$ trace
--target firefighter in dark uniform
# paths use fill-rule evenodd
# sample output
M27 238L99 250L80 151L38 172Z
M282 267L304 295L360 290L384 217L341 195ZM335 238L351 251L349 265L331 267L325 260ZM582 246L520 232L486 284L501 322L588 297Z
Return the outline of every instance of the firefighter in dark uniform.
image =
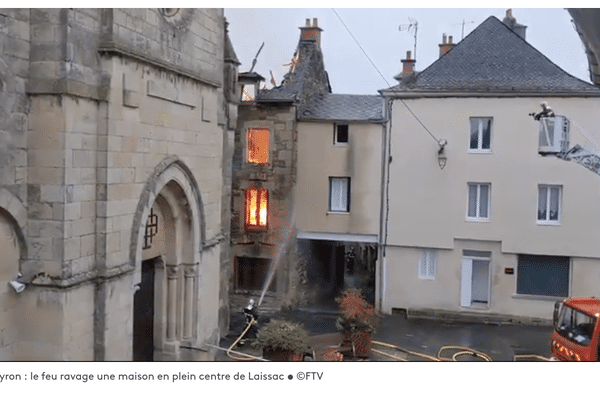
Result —
M240 342L241 345L245 344L248 339L254 339L258 337L259 330L257 326L258 314L258 309L253 299L250 299L248 304L243 310L245 316L245 320L246 324L244 330L248 329L244 336ZM248 324L250 327L248 328Z

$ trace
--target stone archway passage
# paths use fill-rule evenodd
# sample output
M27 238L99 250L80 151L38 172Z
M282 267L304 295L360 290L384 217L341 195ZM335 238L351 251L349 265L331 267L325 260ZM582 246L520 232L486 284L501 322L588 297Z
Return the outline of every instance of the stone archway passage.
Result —
M155 265L158 258L147 260L142 263L142 278L140 284L136 287L136 291L134 295L134 305L133 334L134 338L133 345L133 361L153 361L154 357L154 318L155 314L154 310L155 282Z
M180 160L171 161L158 166L143 192L134 221L132 244L132 255L135 266L134 284L140 288L134 296L134 331L134 359L165 361L179 359L179 350L181 346L189 346L197 340L198 322L199 280L197 276L199 269L201 246L204 230L201 199L197 185L190 172ZM143 335L142 330L152 331L153 355L146 347L151 334ZM150 285L154 290L151 294Z

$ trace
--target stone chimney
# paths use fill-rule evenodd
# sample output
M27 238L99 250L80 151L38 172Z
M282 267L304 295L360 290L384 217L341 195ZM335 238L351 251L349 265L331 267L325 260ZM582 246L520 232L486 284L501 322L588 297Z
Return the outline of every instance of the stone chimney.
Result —
M307 18L306 23L304 27L300 27L301 32L300 37L301 42L305 41L306 42L312 42L316 43L317 48L320 49L320 38L322 29L318 27L318 19L313 17L313 22L311 27L311 22L309 18Z
M414 70L416 60L412 59L411 51L407 51L406 55L406 59L401 60L403 66L402 69L401 77L402 81L410 80L410 79L414 78L415 74L415 68Z
M517 23L516 18L512 14L512 9L507 9L505 17L502 22L514 32L523 39L526 40L526 32L527 26Z
M451 35L447 37L446 34L443 34L442 42L439 46L439 58L443 57L446 54L455 46L452 35Z

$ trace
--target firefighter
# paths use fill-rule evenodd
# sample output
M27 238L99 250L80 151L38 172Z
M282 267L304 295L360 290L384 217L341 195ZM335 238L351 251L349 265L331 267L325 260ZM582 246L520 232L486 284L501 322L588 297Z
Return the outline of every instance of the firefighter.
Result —
M248 329L244 336L240 342L241 345L245 344L248 339L254 339L258 337L259 330L257 326L258 314L258 309L255 303L254 299L250 299L248 304L243 310L245 316L245 320L246 324L244 330ZM248 324L250 327L248 328Z

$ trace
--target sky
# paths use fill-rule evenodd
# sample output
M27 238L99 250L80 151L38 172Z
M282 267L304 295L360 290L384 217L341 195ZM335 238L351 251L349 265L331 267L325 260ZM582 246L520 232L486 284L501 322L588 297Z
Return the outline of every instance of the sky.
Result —
M339 8L255 8L249 9L225 8L225 15L229 23L229 34L240 63L240 72L248 71L256 54L263 43L254 71L265 77L270 89L270 70L278 85L289 68L283 65L290 62L299 39L299 27L305 25L306 18L318 18L318 24L323 30L321 38L325 64L334 93L359 94L377 94L377 90L397 84L393 77L401 70L401 59L405 58L408 49L414 54L415 40L415 27L407 29L411 22L417 22L416 53L416 70L421 71L433 63L439 56L439 47L444 33L453 36L453 42L457 43L464 37L491 15L503 20L507 8L486 9L482 8L407 8L367 8L361 9ZM526 38L529 43L568 73L590 83L588 65L583 45L573 26L569 12L563 8L513 8L513 15L519 23L527 26Z

